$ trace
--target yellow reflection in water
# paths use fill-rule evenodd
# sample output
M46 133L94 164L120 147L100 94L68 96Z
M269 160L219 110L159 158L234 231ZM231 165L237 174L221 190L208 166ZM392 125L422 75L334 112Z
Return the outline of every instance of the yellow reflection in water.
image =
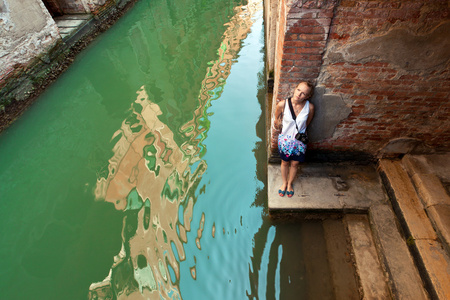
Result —
M242 42L249 32L253 21L253 14L261 9L262 1L258 0L236 8L236 14L228 24L221 46L218 50L218 59L210 63L198 97L199 105L191 120L179 129L186 139L180 146L175 143L173 132L157 118L162 114L160 107L149 99L144 87L137 92L138 96L132 106L130 117L123 121L121 128L113 136L113 140L117 141L113 149L114 156L109 160L108 178L98 178L95 193L96 199L103 199L114 204L116 209L124 211L122 235L122 249L116 257L107 277L103 281L90 285L89 299L125 299L181 299L179 288L180 272L179 261L185 260L186 256L183 245L187 240L186 232L191 231L191 223L196 196L195 191L207 166L201 158L206 150L202 143L209 128L208 116L206 111L212 101L219 97ZM206 214L203 213L197 230L196 245L200 249ZM192 266L190 270L192 278L197 279L196 266ZM182 220L179 220L179 209L183 210ZM171 269L175 278L171 278ZM196 167L192 170L194 162Z

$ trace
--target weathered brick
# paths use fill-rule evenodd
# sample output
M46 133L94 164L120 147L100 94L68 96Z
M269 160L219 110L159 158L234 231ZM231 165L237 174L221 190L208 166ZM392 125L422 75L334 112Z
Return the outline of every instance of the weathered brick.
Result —
M298 35L296 34L286 34L285 37L285 41L293 41L298 39Z
M317 41L324 41L327 39L327 35L325 34L307 34L303 33L303 34L298 35L298 39L300 40Z
M311 45L311 43L307 41L288 41L284 43L285 48L286 47L310 47Z
M309 46L312 47L324 47L326 46L326 42L324 41L311 41L313 42L309 42Z
M320 67L322 64L323 63L319 60L303 60L301 61L296 62L297 67L298 66L309 67Z
M400 8L401 3L400 1L394 2L396 1L387 1L379 4L379 7L382 8L392 9L396 9Z
M363 64L363 66L368 67L385 67L389 66L389 63L385 62L375 61L371 62L367 62Z
M334 137L311 144L311 148L337 150L345 150L354 149L373 152L380 148L393 138L404 136L422 138L429 146L450 147L450 131L448 123L450 116L450 79L449 70L441 66L419 73L415 71L406 71L400 67L375 59L366 59L366 63L330 62L326 58L322 67L322 51L326 49L327 45L345 48L347 43L362 40L375 34L385 34L394 27L388 22L395 23L404 28L420 28L422 34L449 18L450 12L447 1L435 1L431 2L423 0L399 1L374 0L368 1L350 1L342 0L335 10L321 11L315 8L312 16L305 17L306 8L298 9L298 24L287 40L292 41L296 40L301 43L284 44L285 48L296 48L298 57L292 58L292 64L284 65L280 72L290 72L292 76L286 76L285 83L291 86L300 80L317 78L319 71L324 75L325 81L318 83L326 88L328 93L339 94L345 99L351 99L352 113L336 127ZM312 28L326 28L323 33L305 33ZM291 93L290 89L282 94L286 96ZM436 138L430 133L439 134L440 138ZM449 140L442 139L445 135Z
M341 35L336 33L332 33L330 36L331 39L344 40L348 39L351 36L348 34L341 34Z
M285 47L283 51L285 52L283 53L296 53L296 48L293 48Z
M304 54L302 53L311 54L322 54L324 50L323 48L305 48L299 47L301 48L296 48L296 53L299 53Z
M326 28L322 26L302 26L300 27L294 27L290 29L290 32L301 34L317 34L324 33L328 32L328 28Z

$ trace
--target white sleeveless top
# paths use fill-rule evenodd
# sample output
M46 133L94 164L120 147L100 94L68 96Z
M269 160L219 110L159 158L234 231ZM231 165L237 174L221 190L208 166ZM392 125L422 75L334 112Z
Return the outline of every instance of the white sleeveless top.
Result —
M283 136L289 135L293 137L295 137L297 131L289 106L288 101L286 98L285 103L282 131L281 134L285 135ZM296 122L299 130L299 132L305 132L306 130L307 124L306 124L309 113L309 101L306 101L306 102L303 108L296 118Z

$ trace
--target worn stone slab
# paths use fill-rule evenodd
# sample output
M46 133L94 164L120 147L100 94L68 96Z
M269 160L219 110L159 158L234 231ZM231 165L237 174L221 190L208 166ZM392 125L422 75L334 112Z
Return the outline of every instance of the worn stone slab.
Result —
M435 205L427 209L427 212L434 226L437 230L440 237L446 248L448 254L450 254L450 206L446 205Z
M433 171L429 165L428 166L427 160L425 156L411 155L405 155L402 159L402 164L403 164L405 168L411 176L415 174L433 174Z
M368 219L366 215L347 215L344 217L347 224L356 262L356 267L363 293L363 299L391 299L387 281L379 259L377 253Z
M375 205L371 207L369 214L375 239L376 239L381 250L385 268L389 276L389 282L392 292L396 299L403 299L407 300L412 299L418 300L423 299L429 299L428 295L423 284L418 271L410 254L405 240L401 235L397 227L394 214L391 208L387 205Z
M426 208L437 204L450 205L450 197L447 193L441 182L437 176L433 174L414 174L412 177L413 182L416 189Z
M415 156L407 155L402 160L403 165L404 165L411 177L417 192L423 203L426 209L431 222L435 230L441 238L447 249L450 249L450 197L441 182L441 181L435 173L433 169L428 163L427 157L423 156ZM450 157L440 155L438 156L429 156L429 160L437 159L442 163L443 158Z
M406 155L402 160L402 162L412 179L418 193L424 203L425 207L427 207L438 204L450 205L450 197L442 185L441 181L429 164L428 164L426 156L416 156ZM449 164L447 168L450 168Z
M420 257L421 261L423 261L423 267L425 272L428 276L437 299L446 300L450 299L450 258L439 242L432 240L415 240L415 246Z
M306 293L304 295L306 299L333 299L333 290L331 276L327 257L326 240L325 242L323 227L310 222L306 222L300 227L299 238L301 237L301 251L303 259L302 265L304 265L304 272L308 281L304 288ZM295 276L291 276L290 283L296 285L305 280L296 281ZM295 274L295 273L287 271L286 266L284 270L288 274ZM292 260L291 265L295 265L295 260ZM285 255L285 249L283 249L283 258Z
M60 31L61 36L66 35L68 35L77 30L77 28L59 28L59 33Z
M74 27L78 27L81 25L86 21L84 20L59 20L55 22L59 28Z
M427 161L429 165L433 171L433 173L443 180L449 182L450 182L450 152L446 153L438 154L425 155Z
M56 21L65 19L70 20L78 20L82 19L83 20L87 20L93 17L89 14L71 14L69 15L65 15L54 18L55 20Z
M437 237L432 225L426 214L422 204L418 197L406 171L402 167L401 162L382 159L379 163L380 170L385 175L393 197L392 201L394 208L397 208L399 216L403 219L411 236L416 239L436 239Z
M362 166L331 164L306 164L302 165L294 182L294 189L295 193L292 198L278 196L278 190L281 185L281 170L279 164L268 164L268 203L269 211L281 211L286 210L304 212L312 211L333 212L366 212L372 204L387 201L387 197L382 189L381 182L375 169L373 166Z
M351 250L347 241L348 237L342 220L327 219L323 221L324 232L329 263L334 290L334 295L336 300L356 300L360 299L359 295L358 286L355 275L355 271L351 254Z

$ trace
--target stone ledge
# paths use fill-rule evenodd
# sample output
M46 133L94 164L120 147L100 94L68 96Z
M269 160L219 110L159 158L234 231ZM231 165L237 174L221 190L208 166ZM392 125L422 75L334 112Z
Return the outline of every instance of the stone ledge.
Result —
M330 267L331 278L333 282L335 299L355 300L360 299L358 291L359 287L357 283L356 272L352 258L350 245L347 242L349 237L343 224L342 220L327 219L322 222L325 236L325 240L327 247L328 259Z
M347 224L355 257L357 271L363 292L363 299L391 299L391 297L384 271L381 266L372 236L368 218L364 215L347 215L344 219Z
M426 156L414 156L408 155L401 159L410 176L417 192L425 207L429 218L436 232L444 244L448 253L450 253L450 197L442 184L440 179L434 174L433 169L427 162Z
M433 298L445 300L450 299L450 259L439 242L431 240L415 240L414 247L419 258L419 262L424 262L421 265L422 273L427 275L429 281L432 286L431 291L435 293Z
M445 247L448 254L450 254L450 206L446 205L438 205L427 208L428 214L434 226L438 229L438 233Z
M413 299L417 300L424 299L429 299L423 283L407 246L406 242L398 230L393 211L388 205L376 205L371 207L369 214L375 238L379 247L389 279L390 288L396 299Z
M383 159L379 164L380 171L390 194L392 203L397 215L402 222L403 229L413 238L411 248L413 254L417 263L421 274L433 299L450 299L450 258L439 241L431 223L416 193L407 173L403 168L400 161L391 161Z
M427 239L436 240L437 236L430 221L427 216L421 202L418 197L406 171L402 167L401 162L382 159L379 164L380 170L386 180L385 185L386 185L391 196L392 205L396 211L397 215L403 222L403 226L409 236L410 235L415 239Z

